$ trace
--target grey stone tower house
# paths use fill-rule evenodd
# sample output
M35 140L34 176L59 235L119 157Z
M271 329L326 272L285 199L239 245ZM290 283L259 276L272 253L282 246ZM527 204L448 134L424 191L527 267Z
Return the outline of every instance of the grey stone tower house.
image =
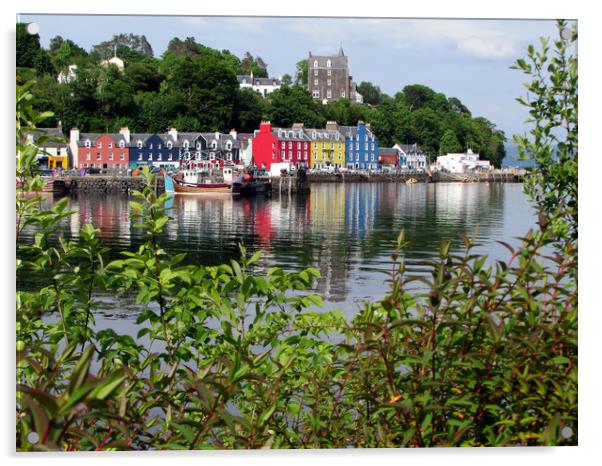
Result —
M348 57L344 55L342 46L336 55L330 56L316 56L309 52L308 63L308 89L314 99L329 102L335 101L341 98L347 99L356 102L362 102L363 98L356 90L356 86L349 72Z

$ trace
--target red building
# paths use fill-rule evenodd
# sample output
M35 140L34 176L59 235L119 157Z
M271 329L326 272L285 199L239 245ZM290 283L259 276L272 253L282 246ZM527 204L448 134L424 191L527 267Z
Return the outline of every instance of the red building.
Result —
M378 148L378 161L381 166L389 166L394 168L398 168L400 164L399 163L399 158L400 158L398 150L395 148Z
M79 134L78 130L72 130L71 139L77 146L77 157L75 157L74 168L127 169L129 164L129 153L128 142L123 134L109 134L85 133Z
M279 163L286 162L297 168L310 166L311 146L309 137L304 133L302 125L294 125L293 128L272 128L271 122L262 122L258 131L255 132L252 145L253 153L253 162L255 166L264 168L269 171L272 163Z

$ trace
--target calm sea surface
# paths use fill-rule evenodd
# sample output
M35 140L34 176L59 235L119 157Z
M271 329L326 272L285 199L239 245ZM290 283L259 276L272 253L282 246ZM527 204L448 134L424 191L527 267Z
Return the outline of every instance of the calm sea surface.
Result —
M391 253L400 230L404 229L410 245L403 252L409 273L426 273L419 261L437 256L440 242L451 238L453 251L462 251L461 233L476 234L479 252L488 254L491 261L508 258L508 251L494 241L501 240L517 245L517 238L536 225L533 209L520 184L451 183L406 185L390 183L354 184L312 184L310 195L275 198L235 199L230 197L176 196L171 200L173 220L166 226L162 240L164 248L174 253L185 252L189 263L215 265L238 257L237 243L243 243L250 252L264 251L256 270L261 273L276 265L290 271L298 271L306 267L318 268L322 275L315 291L323 296L326 309L340 309L349 317L358 311L363 300L383 298L388 289L386 273L391 271ZM136 248L144 239L142 233L134 228L127 197L122 195L80 194L69 199L70 208L77 212L61 226L64 237L75 237L83 224L90 223L101 229L101 239L113 250L111 258L119 258L119 251ZM122 331L131 326L137 313L130 300L122 301L108 296L102 298L97 319L98 328L119 325ZM27 279L21 279L20 284L27 287Z

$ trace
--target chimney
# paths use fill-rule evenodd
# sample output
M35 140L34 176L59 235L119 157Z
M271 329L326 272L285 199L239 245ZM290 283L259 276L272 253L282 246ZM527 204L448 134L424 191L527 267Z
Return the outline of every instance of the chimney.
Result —
M172 128L169 129L168 133L172 138L175 143L176 143L178 134L177 129L172 127Z
M270 121L262 121L260 125L259 132L266 133L271 133L272 129L272 126Z
M122 127L121 129L120 127L119 133L123 135L124 137L124 138L129 145L130 141L130 132L128 127Z
M77 143L78 140L79 142L80 135L79 130L76 128L72 128L70 131L70 142L73 143Z
M327 121L326 126L326 130L330 130L337 131L339 130L339 126L336 121Z

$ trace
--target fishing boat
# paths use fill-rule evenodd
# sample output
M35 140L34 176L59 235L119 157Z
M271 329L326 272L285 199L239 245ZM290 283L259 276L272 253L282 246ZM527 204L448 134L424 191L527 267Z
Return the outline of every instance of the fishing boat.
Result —
M207 169L188 168L184 168L178 172L175 176L165 174L165 192L177 194L240 194L240 187L234 183L234 179L237 175L232 167L225 167L220 170L215 169L211 170Z
M256 178L251 170L247 170L240 175L239 175L233 183L233 190L237 192L242 196L250 197L257 195L265 195L270 196L272 192L272 186L269 179Z

